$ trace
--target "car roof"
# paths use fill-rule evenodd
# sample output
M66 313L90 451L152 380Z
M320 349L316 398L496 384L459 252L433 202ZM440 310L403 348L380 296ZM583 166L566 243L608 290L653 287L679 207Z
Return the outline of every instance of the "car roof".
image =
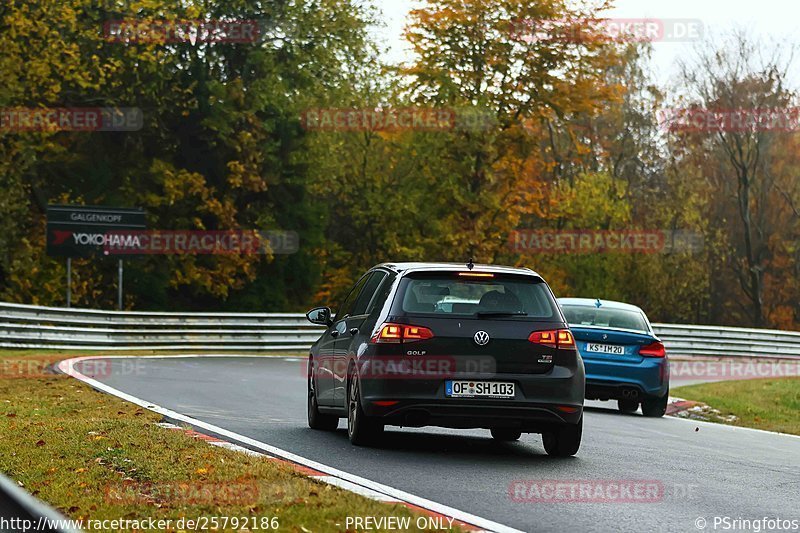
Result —
M598 300L603 308L616 309L640 312L644 314L643 310L637 306L621 302L591 298L558 298L558 302L563 305L568 305L592 307L597 307Z
M404 273L426 271L469 271L468 267L466 263L424 262L397 262L393 263L383 263L375 266L374 268L385 268L400 273ZM499 265L474 264L472 272L486 272L513 274L542 277L531 269L524 267L514 267Z

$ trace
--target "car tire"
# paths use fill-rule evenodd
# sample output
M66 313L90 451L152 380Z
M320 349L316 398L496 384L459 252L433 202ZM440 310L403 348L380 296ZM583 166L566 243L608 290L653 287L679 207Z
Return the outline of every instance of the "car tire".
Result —
M384 431L384 425L379 422L373 417L368 417L364 412L361 404L360 393L360 386L358 378L354 371L350 371L348 381L347 392L348 425L347 425L349 441L356 446L369 446L377 444L382 436Z
M661 417L665 415L668 401L668 393L660 397L646 399L642 401L642 412L645 417Z
M558 457L568 457L576 454L580 446L582 435L582 430L583 420L582 417L577 424L561 425L552 430L542 433L542 437L544 448L548 455Z
M313 360L310 356L308 361L307 406L307 417L309 427L316 430L333 431L337 429L339 421L339 417L333 415L323 414L319 412L314 383L314 365Z
M491 434L492 438L498 441L508 442L515 441L519 440L521 436L521 431L516 429L510 428L491 428Z
M621 399L617 400L618 410L623 413L630 414L634 413L638 410L639 406L639 402L635 400Z

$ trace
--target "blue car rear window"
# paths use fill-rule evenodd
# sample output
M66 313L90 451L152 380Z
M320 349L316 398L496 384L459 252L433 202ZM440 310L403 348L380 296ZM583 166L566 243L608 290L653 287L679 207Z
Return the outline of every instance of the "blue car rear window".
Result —
M563 305L562 308L568 323L573 326L588 326L607 327L625 329L639 331L647 333L649 330L643 315L639 312L621 309L604 308L600 308L585 306L567 305Z

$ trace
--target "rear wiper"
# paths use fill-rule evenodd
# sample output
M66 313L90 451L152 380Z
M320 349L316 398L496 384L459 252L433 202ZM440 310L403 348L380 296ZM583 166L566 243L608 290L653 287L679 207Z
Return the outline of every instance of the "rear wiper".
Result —
M475 316L482 317L505 316L527 316L527 313L523 311L486 311L482 312L477 312Z

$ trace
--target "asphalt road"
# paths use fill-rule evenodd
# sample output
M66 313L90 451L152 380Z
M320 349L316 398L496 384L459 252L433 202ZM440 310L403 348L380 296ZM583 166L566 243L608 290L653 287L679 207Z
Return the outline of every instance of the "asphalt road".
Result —
M701 517L707 521L705 531L714 531L714 517L749 519L774 518L800 520L800 439L670 418L654 419L616 413L613 403L590 402L585 415L583 443L577 458L554 459L545 455L539 435L524 435L518 443L494 443L486 430L405 429L388 428L384 447L377 449L352 447L347 439L344 419L335 433L318 432L306 428L304 359L259 357L231 358L180 358L116 360L111 370L96 378L119 390L173 410L334 467L521 530L562 532L575 531L699 531L695 521ZM640 499L634 503L605 502L517 502L509 495L509 486L517 480L554 480L583 483L644 481L658 485L661 497ZM600 484L601 490L608 490L609 484Z

